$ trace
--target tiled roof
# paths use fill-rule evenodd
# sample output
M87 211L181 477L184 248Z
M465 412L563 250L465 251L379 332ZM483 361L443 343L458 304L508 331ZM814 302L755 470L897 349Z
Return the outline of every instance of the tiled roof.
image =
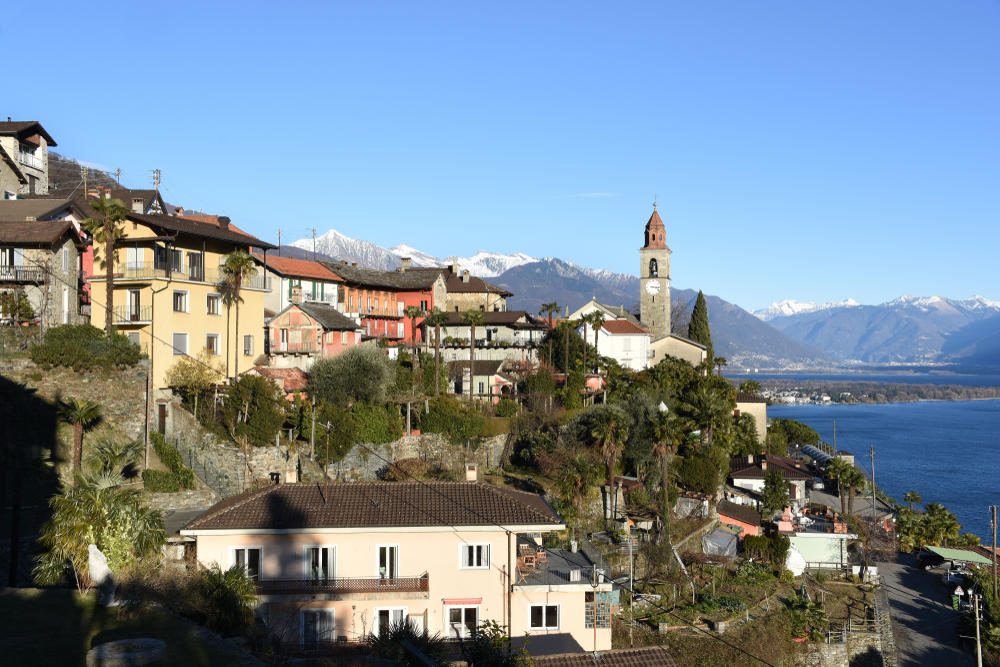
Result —
M486 376L498 374L504 362L503 360L476 360L474 363L474 375L479 376ZM469 371L469 360L448 362L448 371L449 379L462 377Z
M326 304L310 302L306 302L299 304L293 304L317 321L325 330L336 331L353 331L361 328L361 325L341 313L331 306Z
M227 229L214 224L195 221L181 217L157 214L149 215L129 213L128 219L146 224L166 231L219 240L241 245L247 245L259 248L273 249L275 246L243 232L235 231L231 228Z
M540 495L481 483L459 482L359 482L322 484L306 483L273 485L225 499L188 524L184 530L232 530L249 529L302 530L326 528L359 528L489 526L542 526L557 529L563 525L561 520Z
M470 276L468 282L465 282L460 274L453 273L448 269L443 269L439 271L445 278L446 286L448 293L487 293L496 294L505 297L514 296L512 293L500 287L475 276Z
M627 320L635 324L639 324L639 320L622 305L616 306L601 303L594 300L595 304L608 311L614 315L615 317Z
M812 480L814 476L807 470L803 464L792 458L766 454L753 456L753 462L748 461L746 456L733 456L730 460L730 477L734 479L764 479L769 470L779 470L784 480ZM767 463L767 471L763 468L762 463L765 459Z
M677 667L677 663L667 649L662 646L649 646L643 647L619 649L596 653L572 653L544 656L533 656L532 660L537 667Z
M280 385L285 393L289 393L297 391L304 391L308 385L308 377L306 373L300 369L296 368L273 368L260 366L256 366L251 370L264 377L271 379Z
M736 400L737 403L766 403L765 399L757 395L741 391L737 393Z
M48 146L57 146L56 142L47 132L38 121L8 121L0 121L0 135L7 136L16 136L20 138L24 136L37 133L42 135L46 140Z
M282 276L325 281L340 281L341 277L331 271L327 266L315 261L268 255L266 259L267 267ZM255 252L254 257L260 264L264 264L264 255Z
M0 218L5 220L24 219L28 217L33 217L37 220L41 220L55 213L75 206L71 199L14 199L10 200L0 200Z
M751 525L760 525L761 519L760 513L750 507L733 503L727 500L719 501L717 508L718 514L738 520Z
M429 272L417 270L397 271L384 271L348 265L343 263L327 262L319 262L324 266L341 277L346 282L350 284L404 291L413 290L429 290L437 279L438 272Z
M604 322L603 329L614 335L629 334L642 334L649 335L650 332L637 324L635 324L628 320L624 319L620 320L609 320Z
M48 245L60 240L66 233L71 233L79 246L83 245L71 221L59 220L57 221L0 221L0 244L36 244Z
M484 311L485 326L503 325L518 328L527 328L547 330L547 322L536 318L525 311ZM448 317L447 321L443 326L453 327L458 326L470 326L463 321L461 312L447 312Z

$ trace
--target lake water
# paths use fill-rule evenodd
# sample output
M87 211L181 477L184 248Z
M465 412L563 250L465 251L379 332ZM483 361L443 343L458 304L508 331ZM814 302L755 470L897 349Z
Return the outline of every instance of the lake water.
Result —
M988 505L1000 503L1000 400L929 402L864 405L830 405L768 406L768 418L789 418L805 423L818 432L824 441L833 443L834 421L836 421L837 447L854 453L856 462L870 472L869 447L875 447L875 480L881 489L900 502L904 493L913 489L920 494L924 503L940 502L957 516L963 530L977 534L986 543L992 540Z
M969 375L930 373L867 373L817 374L800 373L792 374L776 374L760 373L750 374L724 373L725 376L737 384L745 380L755 380L759 382L771 379L780 379L812 381L844 381L946 385L1000 387L1000 375L991 374L977 375Z

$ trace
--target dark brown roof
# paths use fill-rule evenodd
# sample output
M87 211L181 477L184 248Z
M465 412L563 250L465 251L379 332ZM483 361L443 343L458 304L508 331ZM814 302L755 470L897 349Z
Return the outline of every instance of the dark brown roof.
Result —
M68 209L72 209L79 213L80 209L73 201L68 199L22 199L0 200L0 219L11 220L33 217L37 220L42 220L51 215Z
M766 403L766 400L758 395L752 394L745 392L741 391L737 392L736 399L736 403Z
M751 525L760 525L761 517L760 513L748 506L736 504L727 500L719 501L717 508L717 512L721 515L732 518Z
M302 530L328 528L496 526L550 526L555 529L562 525L562 521L540 495L481 483L459 482L359 482L319 484L306 483L274 485L225 499L188 524L184 530L234 530L247 529Z
M38 245L50 245L60 240L67 234L71 234L78 247L84 246L72 222L64 220L58 221L0 221L0 244L11 245L15 244Z
M46 140L48 146L57 146L56 142L47 132L38 121L9 121L0 121L0 135L5 136L16 136L20 138L34 134L41 134Z
M486 376L499 374L505 360L476 360L474 363L474 375L479 376ZM464 376L469 371L469 360L448 362L448 374L450 379Z
M169 233L177 233L219 240L241 245L246 245L259 248L273 249L277 247L248 234L220 227L219 225L191 220L183 217L157 214L149 215L129 213L128 219L146 224Z
M446 268L438 270L445 278L446 288L449 293L481 293L496 294L505 297L512 297L512 293L500 287L475 276L470 276L468 283L463 280L462 275L453 273L450 269Z
M430 289L436 280L438 272L430 272L418 270L394 271L384 271L354 266L347 264L321 261L319 263L338 275L346 282L350 284L401 291L424 290Z
M526 328L547 330L547 323L522 310L516 311L487 311L483 312L485 322L483 326L490 326L501 325L516 328ZM461 312L447 312L448 320L443 326L453 327L458 326L470 326L463 321Z
M326 304L311 302L305 302L300 304L294 304L289 307L298 307L307 314L318 322L325 330L338 331L353 331L361 328L360 324L344 315L331 306Z
M88 202L103 196L107 196L110 190L109 198L120 200L131 212L132 200L140 198L143 200L143 211L148 210L155 198L163 211L168 207L157 191L153 189L98 188L99 195L95 195L94 191L88 196L80 186L73 188L49 189L46 195L25 195L26 199L71 199L82 209L84 214L88 216L96 216Z
M677 663L665 646L648 646L643 647L619 649L596 653L572 653L544 656L533 656L532 660L537 667L677 667Z
M752 462L748 461L748 456L733 456L730 460L730 477L734 479L738 478L749 479L764 479L769 470L779 470L784 480L810 480L814 477L802 463L790 457L783 457L770 454L755 455ZM767 471L762 466L762 461L767 461Z

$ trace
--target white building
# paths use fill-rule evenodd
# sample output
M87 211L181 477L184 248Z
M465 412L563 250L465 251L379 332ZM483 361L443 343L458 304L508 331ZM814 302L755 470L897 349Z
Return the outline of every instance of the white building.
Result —
M597 335L597 351L600 355L612 358L618 362L622 367L637 371L647 368L649 363L649 349L651 337L651 333L638 324L626 319L612 319L604 322ZM594 343L594 332L589 324L584 324L576 330L584 339L588 343Z

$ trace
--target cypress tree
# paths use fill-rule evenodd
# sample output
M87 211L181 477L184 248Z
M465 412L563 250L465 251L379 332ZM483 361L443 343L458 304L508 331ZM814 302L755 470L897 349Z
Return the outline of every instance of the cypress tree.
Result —
M688 329L688 338L707 347L708 359L712 360L714 356L709 324L707 305L702 291L699 291L692 313Z

